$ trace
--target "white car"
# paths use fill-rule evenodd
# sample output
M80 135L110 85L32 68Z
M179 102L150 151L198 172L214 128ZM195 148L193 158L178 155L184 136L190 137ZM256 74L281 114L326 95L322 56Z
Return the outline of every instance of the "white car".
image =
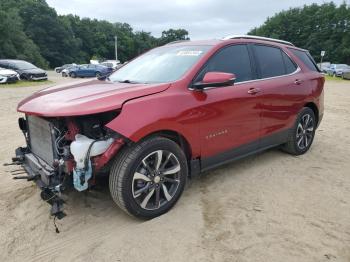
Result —
M1 68L0 66L0 84L6 83L17 82L20 78L19 79L19 74L15 71L9 69Z
M119 60L107 60L99 64L110 68L113 68L115 70L119 68L120 66L121 65Z

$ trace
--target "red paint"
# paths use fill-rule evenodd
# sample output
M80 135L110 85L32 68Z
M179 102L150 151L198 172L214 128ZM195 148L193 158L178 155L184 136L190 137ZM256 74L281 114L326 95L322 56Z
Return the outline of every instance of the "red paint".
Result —
M75 161L73 159L69 159L65 161L66 174L67 172L68 174L72 172L75 166Z
M67 123L67 127L68 131L67 132L65 135L65 139L69 141L73 141L75 140L75 136L79 133L79 129L76 123L71 118L67 118L66 123Z
M192 158L211 156L224 151L250 142L286 129L292 126L296 118L296 114L308 103L314 103L317 107L321 116L323 112L323 92L324 78L322 74L311 71L296 57L289 50L286 45L257 40L237 39L222 41L186 42L175 45L200 45L205 44L212 45L212 49L203 56L180 80L165 84L139 85L91 81L77 85L53 87L34 94L20 103L17 111L42 116L72 116L92 114L122 108L120 114L106 126L135 142L155 132L166 130L174 131L180 134L186 139L190 146ZM243 43L258 43L276 46L284 50L300 66L300 72L293 75L252 81L244 83L238 83L227 87L215 88L201 92L189 89L194 78L205 63L214 53L225 46ZM122 144L116 143L101 156L94 159L94 165L98 169L107 163L111 157L115 155ZM215 139L210 138L215 134Z
M145 96L166 90L169 86L169 84L156 84L152 85L134 84L132 85L124 83L112 83L104 81L94 80L75 85L57 86L37 92L20 102L17 109L20 112L39 116L54 117L71 116L86 115L109 111L121 108L124 102L135 98Z
M234 74L218 72L209 72L207 73L206 73L203 79L203 83L219 83L226 82L230 80L235 79L235 75Z
M92 158L92 164L94 168L94 172L97 172L104 166L109 162L109 160L113 158L122 146L124 143L125 142L121 139L117 139L102 155L98 156Z

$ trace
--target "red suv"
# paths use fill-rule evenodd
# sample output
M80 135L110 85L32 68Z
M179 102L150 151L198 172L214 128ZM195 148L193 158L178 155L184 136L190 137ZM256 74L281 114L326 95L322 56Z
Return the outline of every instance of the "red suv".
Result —
M51 214L60 218L64 216L61 193L71 185L80 192L95 184L97 176L109 175L109 185L112 198L123 210L136 217L151 218L161 215L172 208L183 192L187 178L239 158L273 147L279 146L292 155L300 155L306 153L313 142L315 131L323 116L323 94L324 78L308 51L296 47L289 42L273 39L249 36L232 36L222 40L174 42L147 52L124 66L103 81L95 80L82 83L51 87L35 93L18 104L18 111L25 113L25 118L19 118L19 125L26 138L27 146L18 148L12 164L22 166L28 175L15 178L35 181L42 190L41 197L52 205Z

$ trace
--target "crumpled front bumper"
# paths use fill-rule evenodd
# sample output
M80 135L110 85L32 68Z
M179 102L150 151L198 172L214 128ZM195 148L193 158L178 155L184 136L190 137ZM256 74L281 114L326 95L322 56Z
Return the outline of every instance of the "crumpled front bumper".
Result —
M59 168L54 168L50 166L37 156L32 153L26 148L21 147L16 149L16 157L13 158L13 162L12 164L21 166L27 174L27 176L18 176L13 179L25 179L28 181L34 181L41 190L41 198L52 206L51 210L51 214L59 219L63 218L66 215L63 211L63 205L64 201L61 197L61 192L64 188L62 184L62 179L60 179L61 174Z

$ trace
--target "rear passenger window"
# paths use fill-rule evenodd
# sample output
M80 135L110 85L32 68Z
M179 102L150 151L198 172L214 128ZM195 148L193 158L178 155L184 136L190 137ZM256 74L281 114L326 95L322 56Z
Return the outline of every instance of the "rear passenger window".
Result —
M262 78L266 78L284 75L285 74L285 68L284 61L283 59L281 50L278 48L268 46L260 45L256 45L254 46L255 50L255 55L257 59L258 69L259 67L260 73L260 77Z
M307 51L303 51L290 48L290 49L294 55L296 55L305 65L307 67L311 70L313 71L320 72L320 71L316 65L316 64L311 56Z
M291 60L287 54L282 51L282 54L285 66L286 74L290 74L296 71L297 67L295 63Z
M205 73L210 72L219 72L232 73L236 75L236 82L240 82L249 80L253 79L253 75L247 45L234 45L225 48L221 50L212 57L209 61L205 67L197 77L195 81L196 82L202 81Z

